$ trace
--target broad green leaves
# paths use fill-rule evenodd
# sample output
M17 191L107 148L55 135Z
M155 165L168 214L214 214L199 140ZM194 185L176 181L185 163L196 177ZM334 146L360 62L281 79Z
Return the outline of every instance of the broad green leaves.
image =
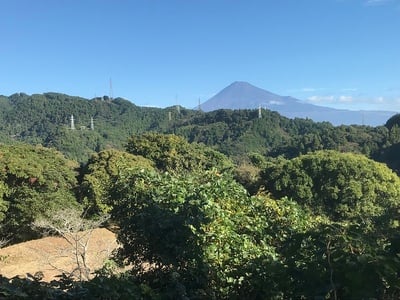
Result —
M301 210L300 206L288 200L276 201L264 195L249 197L246 191L229 176L212 171L200 172L182 176L165 173L161 174L152 172L122 172L111 195L115 200L112 216L120 225L119 240L123 246L120 251L120 257L133 263L136 273L142 280L151 278L152 285L161 287L169 282L170 276L179 277L179 283L185 287L187 295L194 297L202 294L219 298L268 296L279 294L278 290L273 286L275 281L284 276L285 268L279 254L276 250L289 237L297 232L303 232L314 224L310 215ZM144 262L148 269L142 269Z

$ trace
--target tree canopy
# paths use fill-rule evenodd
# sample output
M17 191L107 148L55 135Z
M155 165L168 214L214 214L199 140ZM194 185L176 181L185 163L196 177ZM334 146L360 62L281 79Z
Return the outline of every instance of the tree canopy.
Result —
M88 162L82 169L81 175L82 179L80 186L80 194L81 202L85 203L89 212L89 213L96 214L108 213L112 207L113 200L109 198L109 189L111 188L121 172L126 169L141 170L154 170L153 162L141 156L137 156L126 152L113 149L108 149L92 155Z
M210 148L200 144L192 143L187 142L184 138L171 134L160 134L151 132L140 135L135 135L130 138L126 146L126 150L130 153L143 156L153 161L158 169L163 171L182 172L192 172L202 170L208 170L214 168L223 171L233 168L233 163L224 155Z
M171 298L179 298L186 297L207 299L211 298L224 299L251 297L271 297L279 295L280 291L274 287L274 282L284 276L285 268L277 249L289 234L296 232L303 232L314 223L309 215L301 210L299 206L287 200L275 201L266 196L249 197L245 189L233 180L230 176L210 171L181 176L168 173L138 172L121 174L119 181L115 185L111 196L116 199L112 215L121 228L118 238L122 245L119 254L120 259L126 260L134 266L132 274L138 282L145 281L158 292Z
M306 154L290 160L279 160L276 164L272 164L264 170L263 175L267 189L276 197L287 196L315 212L325 214L334 220L357 218L361 215L369 218L381 215L389 208L398 206L400 202L400 181L398 176L385 165L369 159L363 155L351 153L342 153L334 151L319 151L312 153Z
M57 208L78 206L74 192L77 186L76 172L77 163L67 160L62 154L57 151L39 146L21 145L0 145L0 193L1 223L3 235L12 231L14 240L20 240L25 234L31 235L30 224L37 216L46 214Z

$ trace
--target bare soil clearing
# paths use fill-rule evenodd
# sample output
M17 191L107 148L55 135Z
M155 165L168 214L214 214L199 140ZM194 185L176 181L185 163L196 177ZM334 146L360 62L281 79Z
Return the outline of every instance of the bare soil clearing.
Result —
M42 280L47 281L54 280L56 275L61 275L63 271L70 272L75 268L73 250L69 244L62 237L46 237L41 239L29 241L0 249L0 274L5 277L10 278L17 276L25 277L28 273L33 275L37 272L42 272L44 276ZM89 243L87 254L87 264L92 272L102 267L105 260L110 257L112 251L118 247L115 234L104 228L98 228L93 231Z

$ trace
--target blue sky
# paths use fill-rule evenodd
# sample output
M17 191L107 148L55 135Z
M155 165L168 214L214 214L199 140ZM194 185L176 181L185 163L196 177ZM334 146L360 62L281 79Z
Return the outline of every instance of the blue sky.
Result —
M246 81L259 87L281 95L289 95L314 104L341 108L358 109L400 110L400 0L149 0L0 0L0 94L8 96L16 92L34 93L57 92L90 98L109 94L110 78L112 79L113 96L126 98L138 105L166 107L178 104L191 108L206 100L234 81Z

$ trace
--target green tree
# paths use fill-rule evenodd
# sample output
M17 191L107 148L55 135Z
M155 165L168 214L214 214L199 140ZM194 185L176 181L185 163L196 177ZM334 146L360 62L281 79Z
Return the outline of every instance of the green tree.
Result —
M283 160L266 168L263 175L267 189L276 197L288 196L308 208L319 214L325 214L334 220L354 219L362 223L368 222L373 217L381 216L389 208L399 206L400 180L396 174L385 165L374 161L362 155L349 153L341 153L334 151L319 151L314 153L307 154L291 160Z
M76 174L77 163L68 160L60 153L54 150L38 146L20 145L10 146L2 145L0 148L0 179L2 218L2 227L3 235L6 235L8 231L13 233L13 241L23 240L33 234L30 225L35 218L41 215L50 214L53 210L65 207L78 206L74 192L77 186Z
M232 162L224 155L210 148L200 144L189 144L184 138L170 134L160 134L151 132L146 134L132 136L128 141L126 148L127 152L147 158L154 162L159 170L175 172L187 172L203 170L209 170L213 168L222 171L233 168Z
M362 155L329 151L321 151L301 156L291 160L282 160L266 168L264 175L266 185L274 197L286 195L301 205L303 209L310 212L319 220L317 225L304 232L295 234L283 244L279 251L285 259L288 270L287 276L292 283L292 289L288 289L290 297L299 298L325 297L333 299L364 298L393 299L398 297L400 292L399 261L398 256L400 252L398 231L399 227L398 216L400 205L399 195L400 191L400 179L386 166L371 160Z
M210 171L177 176L170 173L138 172L131 173L125 172L121 173L112 193L115 202L112 217L117 220L120 228L118 238L122 246L119 253L119 258L132 264L137 283L146 283L168 298L179 298L183 297L228 299L239 298L275 297L284 294L283 288L276 282L285 280L286 273L284 262L276 250L286 238L297 232L303 232L315 223L309 214L303 211L298 204L286 199L279 201L273 200L264 194L249 198L246 191L229 176Z
M112 207L112 200L109 196L109 189L112 187L120 172L125 169L132 169L149 171L154 169L153 164L151 161L141 156L133 155L126 152L113 149L108 149L92 155L88 162L82 169L81 175L82 181L79 188L81 201L86 204L89 214L97 214L108 213Z

